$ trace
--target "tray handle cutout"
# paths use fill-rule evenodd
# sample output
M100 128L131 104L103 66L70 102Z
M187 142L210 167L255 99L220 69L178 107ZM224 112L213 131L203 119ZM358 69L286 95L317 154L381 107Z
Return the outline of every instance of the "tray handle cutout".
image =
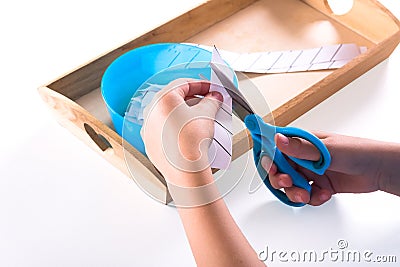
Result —
M329 11L330 13L338 16L345 15L351 11L354 5L354 0L324 0L325 6Z
M89 124L85 123L84 124L84 128L86 132L89 136L95 143L103 152L109 149L113 149L113 148L110 142L102 135L97 133Z

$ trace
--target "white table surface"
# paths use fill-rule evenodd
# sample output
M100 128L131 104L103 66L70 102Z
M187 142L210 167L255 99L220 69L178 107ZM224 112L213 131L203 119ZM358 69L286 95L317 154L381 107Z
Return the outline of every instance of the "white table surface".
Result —
M128 178L58 124L37 94L36 88L91 59L123 43L196 5L200 0L185 1L173 0L121 1L64 1L26 0L3 3L0 8L1 42L0 58L2 95L0 99L1 129L0 170L0 266L194 266L194 262L176 210L158 203L148 197ZM311 207L293 209L279 204L264 187L251 195L247 193L248 178L243 180L225 199L236 221L255 249L260 252L267 244L270 250L314 250L319 253L331 248L336 249L338 240L347 240L349 249L361 251L369 250L376 255L395 255L398 263L388 263L384 266L398 266L400 259L400 198L380 192L360 195L349 194L336 196L327 204L317 208ZM322 130L389 141L400 142L400 87L400 46L388 59L291 124L310 130ZM381 0L398 18L400 15L400 1ZM364 266L364 264L336 263L325 261L324 266ZM293 266L308 266L310 263L293 263ZM269 266L278 266L280 262L275 259ZM239 161L234 166L240 169ZM367 266L381 266L371 263Z

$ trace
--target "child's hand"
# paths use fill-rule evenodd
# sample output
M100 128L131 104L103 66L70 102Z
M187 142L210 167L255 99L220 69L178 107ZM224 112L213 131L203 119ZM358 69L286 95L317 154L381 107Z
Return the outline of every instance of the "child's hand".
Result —
M307 203L311 205L321 205L330 199L333 194L338 193L357 193L372 192L378 190L383 189L381 185L384 181L385 177L383 167L381 163L390 152L391 144L366 139L330 134L316 134L324 142L331 154L332 160L331 165L324 175L320 176L291 162L297 171L303 175L308 181L313 181L311 195L305 190L292 185L292 181L290 175L279 173L275 164L272 164L269 173L269 178L272 186L277 189L283 188L291 201ZM289 138L278 133L275 137L276 143L281 152L287 155L310 160L319 160L319 153L315 147L309 143L296 138ZM270 166L268 157L264 157L261 162L264 167Z
M214 131L214 119L223 99L221 94L214 92L209 92L210 83L206 81L193 80L187 79L179 79L172 82L160 91L156 95L150 104L144 109L144 123L141 134L145 144L146 152L149 158L156 167L167 179L172 180L182 172L192 172L192 173L209 170L208 149L213 137ZM205 98L198 98L199 95Z

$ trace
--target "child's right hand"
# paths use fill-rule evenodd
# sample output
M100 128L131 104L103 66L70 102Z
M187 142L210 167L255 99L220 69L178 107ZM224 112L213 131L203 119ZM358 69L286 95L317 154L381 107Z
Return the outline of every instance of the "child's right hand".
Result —
M317 134L317 136L324 142L331 154L332 161L330 166L324 175L318 175L291 162L297 171L303 175L306 179L313 182L312 185L311 196L306 190L293 186L291 177L287 174L279 173L275 164L270 165L270 159L266 157L262 158L261 163L264 167L271 166L269 173L269 178L272 186L277 189L283 188L291 201L307 203L311 205L321 205L330 199L333 194L340 193L362 193L383 190L390 192L387 188L388 179L391 175L389 171L385 169L383 162L389 163L399 155L400 149L400 145L360 138L324 133ZM277 146L283 153L287 155L310 160L319 160L319 153L313 145L300 139L294 138L289 138L280 134L276 134L275 139ZM392 166L391 170L395 167L398 169L399 161L396 166Z

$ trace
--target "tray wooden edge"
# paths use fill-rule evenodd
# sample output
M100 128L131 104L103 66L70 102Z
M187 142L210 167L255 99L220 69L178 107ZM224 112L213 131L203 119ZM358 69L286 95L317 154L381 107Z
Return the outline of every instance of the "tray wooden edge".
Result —
M148 179L151 184L152 192L155 198L166 204L170 202L171 198L168 192L165 180L153 165L150 160L128 143L123 141L122 137L115 132L100 121L78 104L70 99L46 86L41 86L37 89L43 100L52 111L60 125L66 128L100 155L126 175L134 180L137 184L139 179ZM138 171L140 175L134 175L129 171L133 168ZM129 169L126 162L126 161L129 161Z

